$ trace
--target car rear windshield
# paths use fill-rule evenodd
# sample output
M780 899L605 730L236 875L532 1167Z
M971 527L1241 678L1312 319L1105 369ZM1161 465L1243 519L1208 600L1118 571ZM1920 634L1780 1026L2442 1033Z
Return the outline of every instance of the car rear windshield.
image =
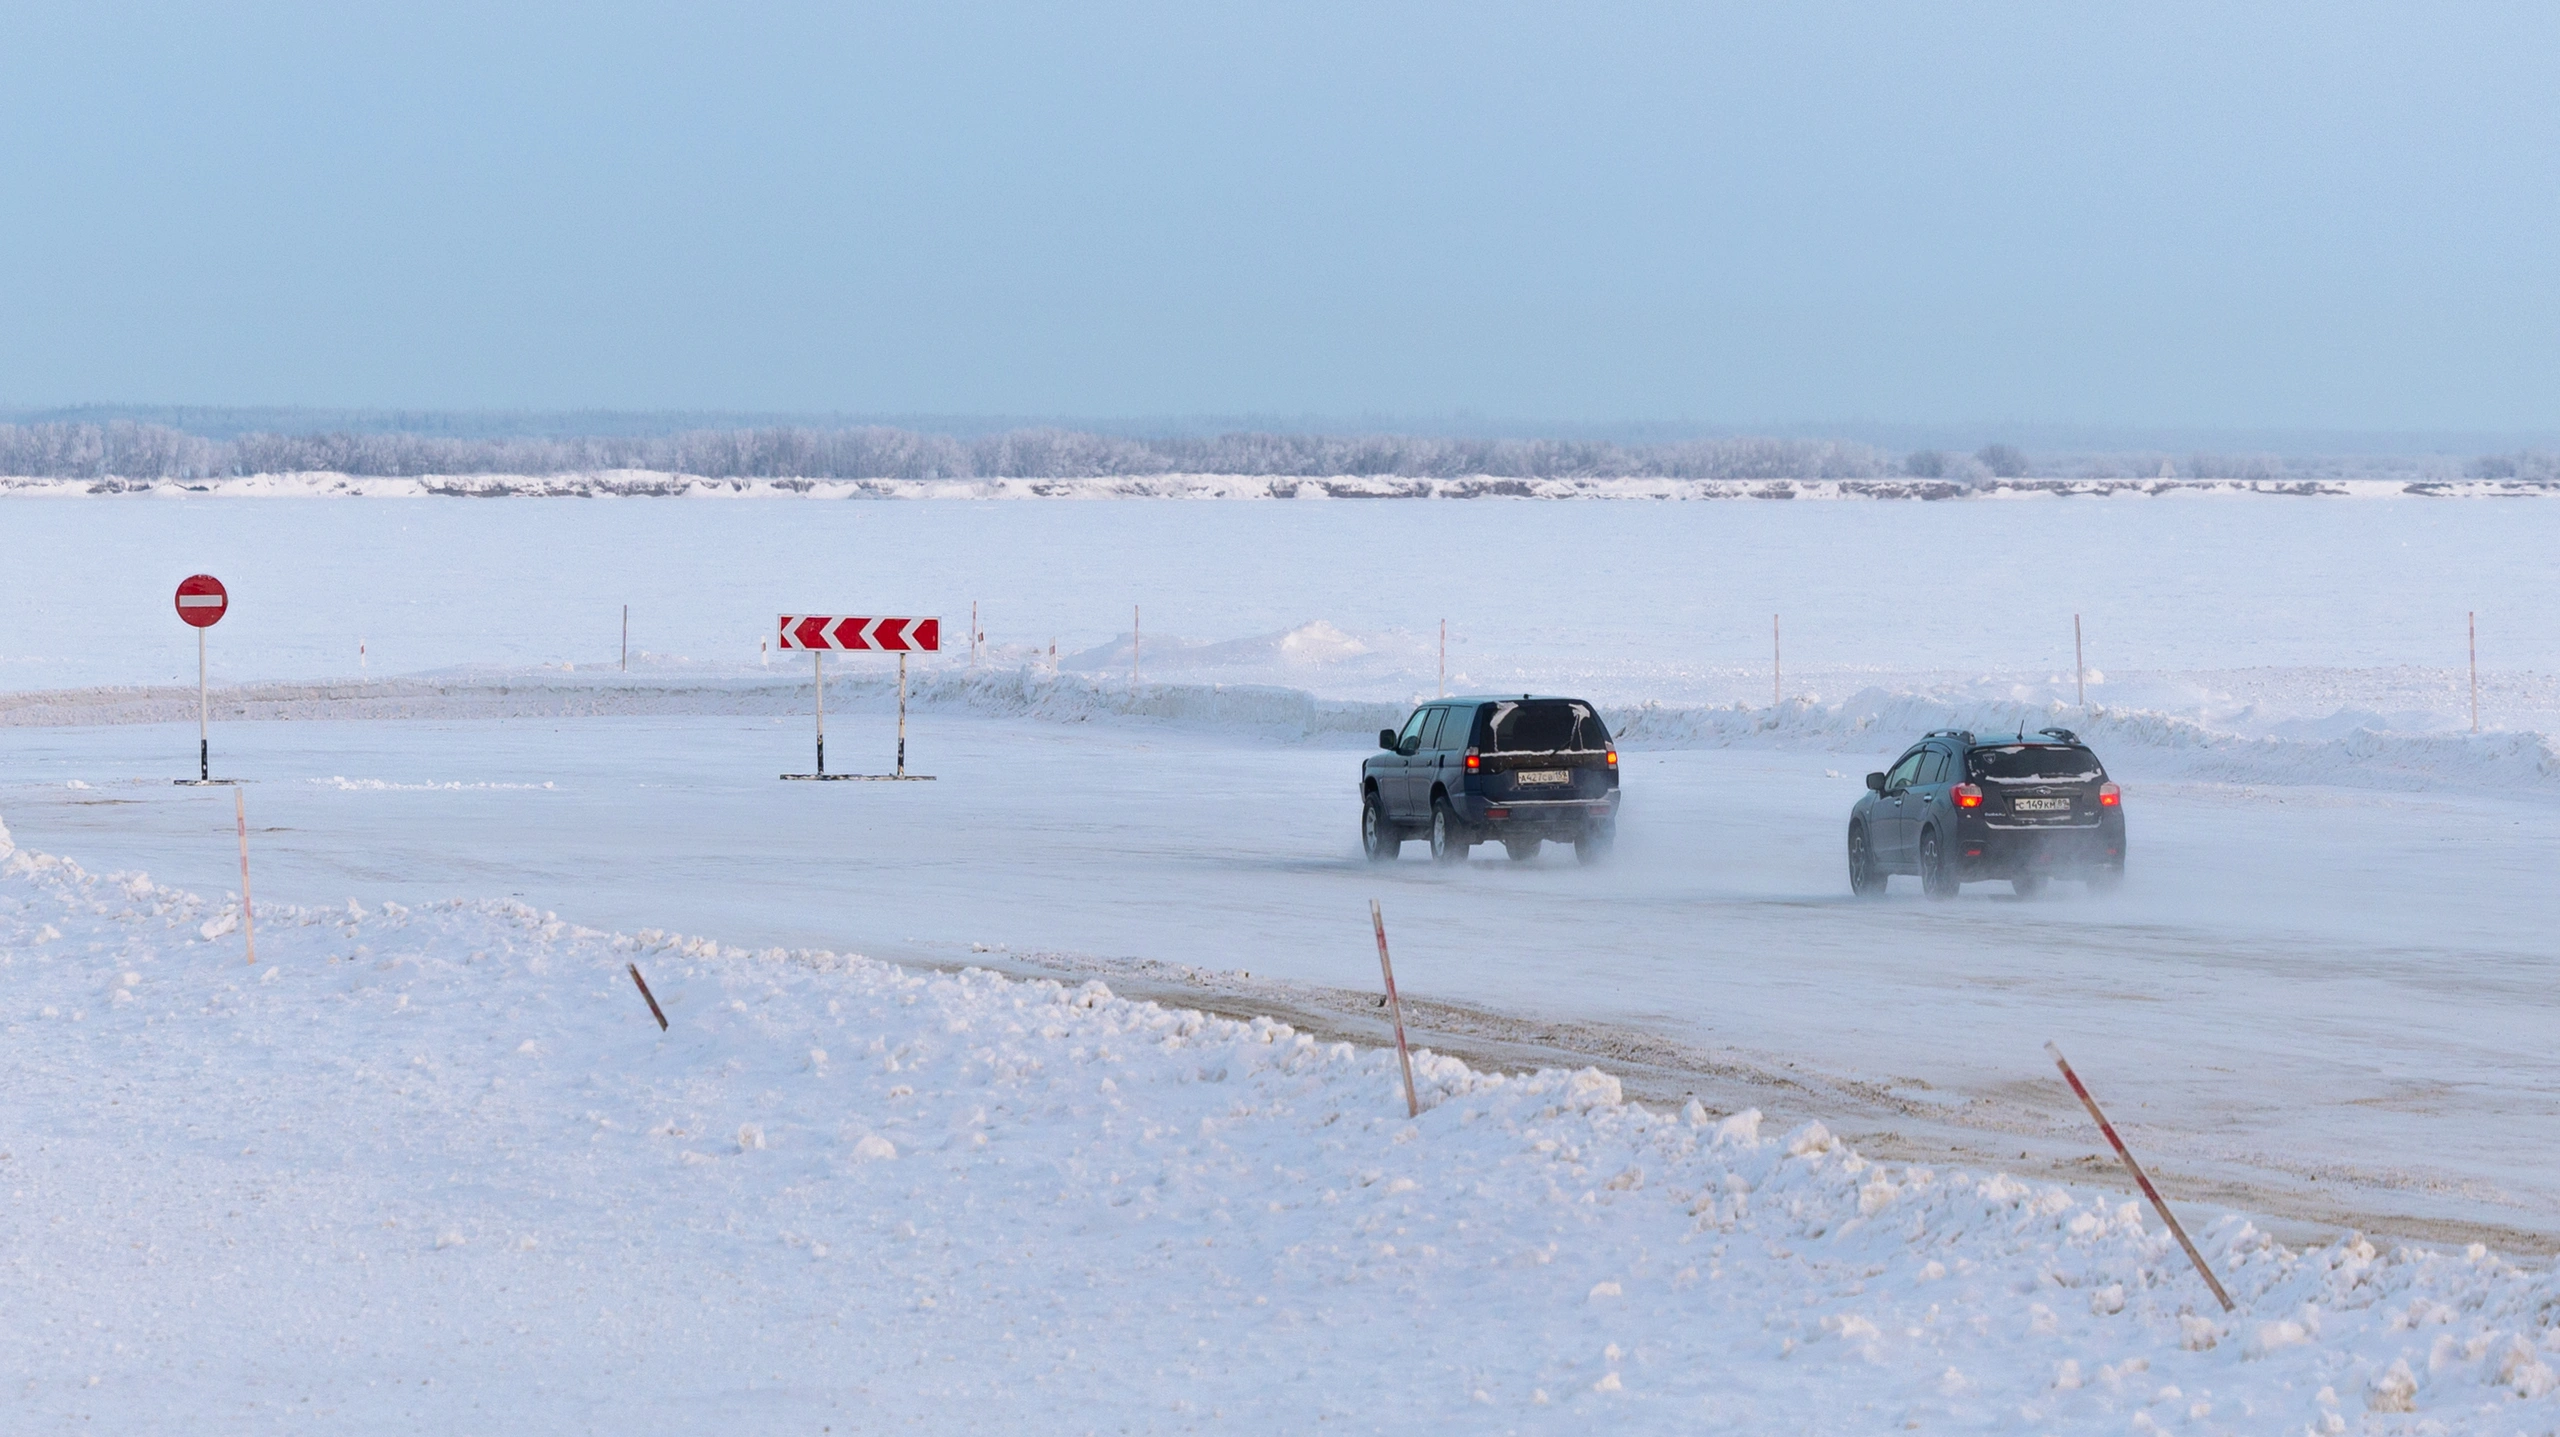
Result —
M1540 752L1606 749L1611 740L1603 721L1584 702L1557 700L1531 700L1493 704L1483 729L1488 738L1478 746L1493 752Z
M2103 769L2091 751L2082 746L2051 744L2021 744L1973 749L1969 756L1972 773L1977 779L1991 781L2085 781L2103 778Z

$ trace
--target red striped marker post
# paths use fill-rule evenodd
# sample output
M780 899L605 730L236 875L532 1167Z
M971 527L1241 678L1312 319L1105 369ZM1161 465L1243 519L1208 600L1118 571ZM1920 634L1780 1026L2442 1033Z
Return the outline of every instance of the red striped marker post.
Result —
M1394 981L1380 905L1374 898L1371 904L1374 930L1385 984L1386 995L1391 1011L1398 1054L1405 1088L1408 1097L1409 1117L1419 1117L1418 1097L1412 1073L1405 1030L1401 1015L1400 998Z
M2234 1311L2234 1304L2149 1178L2115 1130L2055 1043L2048 1041L2045 1045L2067 1082L2111 1145L2226 1312Z

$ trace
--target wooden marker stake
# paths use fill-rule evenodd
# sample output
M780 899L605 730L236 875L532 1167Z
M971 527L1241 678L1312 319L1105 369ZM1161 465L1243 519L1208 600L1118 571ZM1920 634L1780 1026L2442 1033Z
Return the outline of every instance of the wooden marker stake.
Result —
M668 1027L668 1021L634 962L626 964L630 974L652 1013L664 1032Z
M2085 684L2085 660L2082 639L2081 616L2074 614L2075 653L2075 678L2079 705L2086 711Z
M2078 1097L2184 1251L2226 1312L2234 1310L2233 1303L2148 1177L2102 1112L2057 1045L2048 1040L2045 1046L2073 1091Z
M1379 901L1373 899L1371 904L1374 930L1385 984L1386 994L1392 1015L1397 1049L1405 1088L1408 1097L1409 1117L1419 1117L1418 1097L1412 1073L1406 1036L1401 1014L1400 1000L1393 977Z
M243 921L247 952L247 963L253 966L256 962L254 940L254 917L250 892L249 860L245 820L245 802L239 789L235 787L235 814L239 840L242 875Z

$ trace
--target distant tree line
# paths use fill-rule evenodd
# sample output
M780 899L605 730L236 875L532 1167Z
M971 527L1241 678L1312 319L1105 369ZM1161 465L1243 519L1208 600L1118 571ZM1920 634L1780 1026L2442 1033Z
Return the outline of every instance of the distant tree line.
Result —
M1132 438L1044 427L966 439L884 427L709 429L656 437L466 439L401 433L248 434L215 441L157 425L120 422L0 425L0 474L65 478L182 479L315 472L381 477L487 474L547 475L633 469L716 478L920 479L1121 477L1183 473L1325 477L1351 476L1548 478L1651 477L1749 480L1875 478L1897 472L1889 455L1870 446L1836 441L1744 438L1629 445L1587 441L1239 433L1208 437Z
M1642 477L1755 481L1909 479L1966 485L2025 477L2138 479L2195 478L2475 477L2560 482L2560 457L2540 452L2485 456L2468 461L2384 456L2085 454L2036 458L1998 442L1970 454L1924 450L1898 459L1868 444L1820 439L1722 438L1651 443L1241 432L1209 436L1140 438L1043 427L967 438L887 427L708 428L666 435L484 438L395 432L251 433L216 440L158 424L121 421L0 424L0 475L73 479L178 480L316 472L368 477L463 475L553 475L633 470L721 479L1062 479L1198 474L1253 476L1559 479Z

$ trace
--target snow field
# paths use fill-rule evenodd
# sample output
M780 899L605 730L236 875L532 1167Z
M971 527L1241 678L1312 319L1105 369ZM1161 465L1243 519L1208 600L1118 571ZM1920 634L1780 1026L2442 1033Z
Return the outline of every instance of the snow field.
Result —
M0 1313L13 1363L10 1430L261 1431L297 1415L374 1430L685 1431L728 1428L1171 1430L1223 1423L1253 1430L1700 1430L2511 1431L2552 1423L2554 1279L2487 1255L2341 1242L2292 1252L2236 1219L2198 1234L2242 1311L2220 1315L2170 1239L2124 1199L1988 1174L1868 1163L1815 1124L1764 1137L1756 1117L1646 1110L1596 1070L1504 1077L1418 1054L1425 1114L1406 1122L1392 1055L1052 982L913 972L857 957L580 928L514 902L273 906L259 913L261 964L242 964L235 905L15 848L0 829L0 1079L16 1099L0 1117L0 1223L19 1293ZM623 971L639 963L675 1025L661 1036Z

